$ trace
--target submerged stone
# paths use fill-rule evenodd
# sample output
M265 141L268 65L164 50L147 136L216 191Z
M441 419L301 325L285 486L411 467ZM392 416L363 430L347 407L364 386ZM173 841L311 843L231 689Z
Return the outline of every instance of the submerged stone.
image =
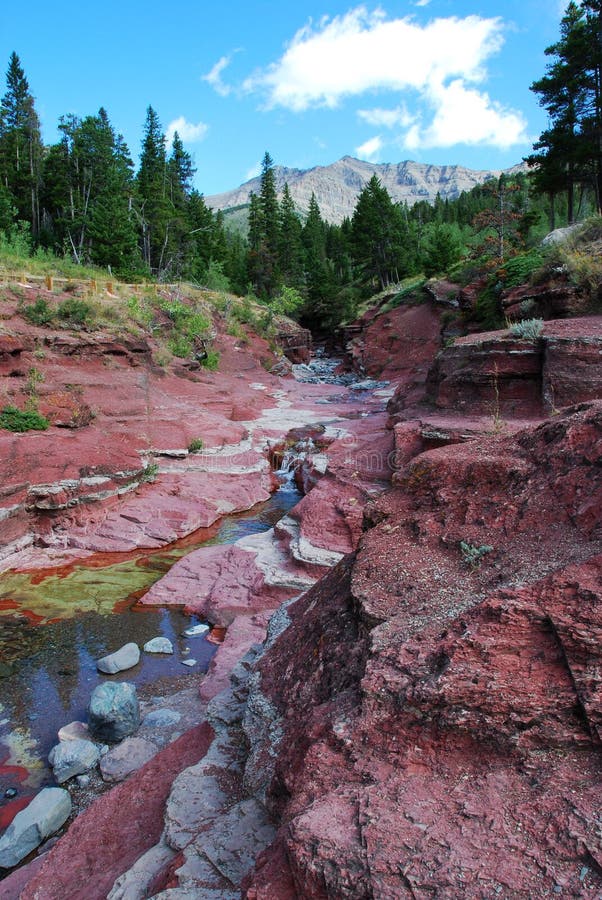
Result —
M173 654L174 650L171 641L167 638L162 636L158 636L145 643L143 648L146 653Z
M131 668L139 662L140 656L140 651L138 646L135 642L130 642L113 653L107 655L96 662L97 669L106 674L114 674Z

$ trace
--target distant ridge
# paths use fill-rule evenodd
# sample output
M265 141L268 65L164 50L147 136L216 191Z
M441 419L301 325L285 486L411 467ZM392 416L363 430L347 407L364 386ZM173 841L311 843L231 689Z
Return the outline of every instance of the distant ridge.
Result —
M473 170L457 165L432 165L408 161L392 164L375 164L346 156L333 164L304 170L277 166L273 167L279 194L287 183L299 212L307 212L312 192L316 196L323 218L331 223L340 224L345 217L352 215L358 194L375 173L396 203L406 201L410 206L420 200L433 201L438 192L443 199L454 199L463 191L469 190L492 177L499 177L502 170ZM225 210L246 205L251 192L259 193L261 179L257 176L233 190L207 197L206 201L211 208ZM511 173L525 170L525 163L504 171Z

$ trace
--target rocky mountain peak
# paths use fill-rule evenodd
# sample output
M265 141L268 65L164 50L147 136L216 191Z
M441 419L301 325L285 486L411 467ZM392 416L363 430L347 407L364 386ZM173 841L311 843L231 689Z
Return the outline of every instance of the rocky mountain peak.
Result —
M375 173L395 202L407 202L410 206L421 199L432 203L439 193L443 199L453 199L490 178L500 176L501 170L472 170L459 165L434 165L407 160L397 163L372 163L346 156L327 166L317 166L307 170L278 166L274 167L277 189L281 193L286 182L300 213L306 213L313 192L325 220L338 225L353 214L358 195ZM225 210L247 205L251 192L259 193L261 179L257 177L230 191L207 197L207 203L211 208ZM514 166L509 172L516 172L522 166Z

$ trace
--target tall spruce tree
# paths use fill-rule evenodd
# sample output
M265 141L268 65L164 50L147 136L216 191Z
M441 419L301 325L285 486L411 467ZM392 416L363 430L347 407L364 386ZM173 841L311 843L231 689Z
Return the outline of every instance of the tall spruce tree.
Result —
M40 224L39 198L43 149L40 132L40 125L27 79L17 54L12 52L6 78L7 89L0 103L0 180L9 194L18 218L29 223L34 239L38 236Z
M150 105L147 110L144 127L140 165L137 177L137 190L138 200L137 209L142 237L142 254L145 262L154 274L161 276L167 263L170 224L173 219L173 209L168 189L167 157L165 145L165 139L157 113Z
M267 151L263 157L259 195L250 197L249 221L249 243L248 266L249 277L257 294L262 297L267 298L273 297L280 283L280 274L278 269L280 230L280 212L277 194L273 160Z
M399 279L402 269L403 246L402 241L403 224L399 207L394 204L387 190L381 184L377 176L373 175L360 194L351 220L351 241L355 261L366 282L374 282L382 289Z
M300 219L296 211L294 202L289 189L288 182L284 187L280 207L279 233L278 244L278 266L284 285L298 289L302 289L304 280L304 257L302 239L302 227Z

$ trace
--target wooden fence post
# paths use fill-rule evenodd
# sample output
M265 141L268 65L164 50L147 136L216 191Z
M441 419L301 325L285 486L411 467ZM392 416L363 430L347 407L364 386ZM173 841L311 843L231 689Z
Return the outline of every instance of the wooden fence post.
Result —
M45 281L46 287L48 291L52 291L53 289L53 278L50 274L45 277Z

